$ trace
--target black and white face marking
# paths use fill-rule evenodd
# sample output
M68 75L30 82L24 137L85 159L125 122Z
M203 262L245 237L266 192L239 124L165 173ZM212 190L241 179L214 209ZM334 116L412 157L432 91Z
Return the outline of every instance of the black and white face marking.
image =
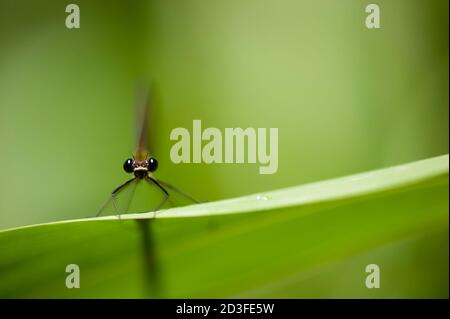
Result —
M153 172L157 170L158 164L157 160L153 157L150 157L146 160L142 161L135 160L130 158L125 161L123 165L123 169L128 173L134 173L135 177L140 179L144 178L148 176L149 172Z

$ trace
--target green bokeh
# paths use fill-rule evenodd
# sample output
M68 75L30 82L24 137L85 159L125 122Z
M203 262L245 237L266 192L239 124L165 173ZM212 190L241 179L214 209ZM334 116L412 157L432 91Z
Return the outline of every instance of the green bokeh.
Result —
M159 176L206 200L220 199L315 181L448 153L448 1L377 1L381 9L381 30L369 30L364 26L366 1L309 0L181 1L77 1L81 9L81 30L65 29L65 1L22 1L0 0L0 228L94 215L111 190L128 178L121 168L123 160L133 151L134 88L139 78L151 79L156 85L156 107L152 133L156 141L155 155L160 161ZM176 166L170 160L170 130L179 126L190 128L194 119L201 119L205 127L279 127L279 169L275 175L258 175L258 165L193 164Z

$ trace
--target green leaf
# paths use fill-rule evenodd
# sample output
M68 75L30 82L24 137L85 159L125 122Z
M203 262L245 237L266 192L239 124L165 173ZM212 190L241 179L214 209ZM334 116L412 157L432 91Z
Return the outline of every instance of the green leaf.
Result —
M448 297L448 154L439 157L351 176L227 200L170 209L156 213L135 214L65 221L16 228L0 232L0 297L101 297L342 297ZM369 264L377 264L380 269L380 289L368 289L365 285L366 276L365 267ZM80 266L80 288L67 289L65 283L68 274L64 271L69 263Z

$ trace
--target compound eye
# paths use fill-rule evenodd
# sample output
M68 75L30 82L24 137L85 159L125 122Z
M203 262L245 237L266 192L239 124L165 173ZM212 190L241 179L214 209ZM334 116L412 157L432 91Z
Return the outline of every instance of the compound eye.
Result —
M154 172L158 167L158 163L156 159L153 157L151 157L147 160L148 164L148 169L150 172Z
M133 161L132 159L128 159L124 162L123 167L124 171L128 173L132 173L134 169L133 168Z

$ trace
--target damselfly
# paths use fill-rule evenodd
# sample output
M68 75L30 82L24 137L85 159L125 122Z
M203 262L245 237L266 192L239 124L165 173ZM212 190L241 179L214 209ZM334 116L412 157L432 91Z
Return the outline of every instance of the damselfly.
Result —
M133 177L113 190L109 199L98 212L97 216L103 213L108 206L112 203L115 211L119 215L127 212L129 205L134 193L134 189L139 183L144 182L156 187L163 196L159 203L154 207L153 211L158 211L168 200L172 191L195 203L199 203L196 199L170 184L154 176L154 172L158 169L158 162L156 158L150 155L148 143L148 120L151 101L150 92L146 88L142 93L137 104L136 112L137 116L137 121L136 148L132 158L127 158L123 164L123 168L126 173L133 174ZM118 195L130 188L133 188L133 191L125 206L120 209L117 204L117 199Z

